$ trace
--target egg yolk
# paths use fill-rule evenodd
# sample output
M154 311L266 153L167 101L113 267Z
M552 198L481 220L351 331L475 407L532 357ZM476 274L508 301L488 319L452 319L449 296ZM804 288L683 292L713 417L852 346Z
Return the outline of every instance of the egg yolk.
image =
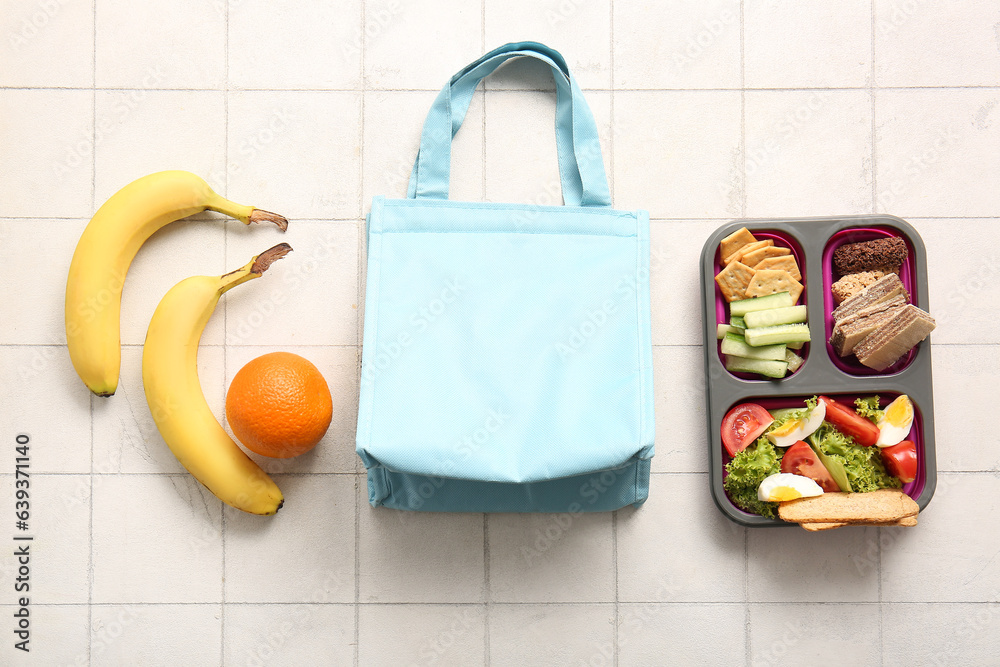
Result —
M770 494L771 501L776 502L781 502L801 498L803 494L795 489L787 486L780 486L773 489Z
M885 414L885 421L894 426L902 426L912 422L912 408L909 400L900 400L896 399L887 408Z

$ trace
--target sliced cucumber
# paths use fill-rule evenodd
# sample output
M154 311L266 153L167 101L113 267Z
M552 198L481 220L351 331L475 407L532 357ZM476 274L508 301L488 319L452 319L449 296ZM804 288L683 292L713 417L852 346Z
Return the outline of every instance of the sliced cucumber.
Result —
M778 293L734 301L730 305L730 312L731 316L744 316L749 312L776 308L789 307L795 305L793 300L789 292L778 292Z
M788 349L797 351L802 349L805 345L805 341L797 341L793 342L785 343Z
M745 372L754 373L774 378L783 378L787 370L787 362L781 361L750 359L736 356L726 356L726 360L725 364L727 369L732 372Z
M818 439L814 433L806 439L821 462L826 468L842 492L853 492L844 464L839 460L823 453L818 445Z
M776 308L748 312L744 319L747 328L757 328L805 322L807 318L807 307L804 305Z
M785 360L788 365L788 372L793 373L801 366L804 361L804 359L791 350L786 348L786 353Z
M729 325L734 328L739 330L740 332L747 328L745 322L745 318L738 316L730 317L730 321Z
M729 324L719 323L717 326L717 339L720 340L724 339L727 333L732 333L742 335L742 329L736 329Z
M786 361L786 346L782 344L756 347L752 347L745 342L744 337L737 334L727 333L722 341L721 350L723 354L753 359L780 361Z
M780 343L800 342L808 342L810 338L808 324L786 324L776 326L757 328L749 328L745 330L744 335L747 344L755 347Z

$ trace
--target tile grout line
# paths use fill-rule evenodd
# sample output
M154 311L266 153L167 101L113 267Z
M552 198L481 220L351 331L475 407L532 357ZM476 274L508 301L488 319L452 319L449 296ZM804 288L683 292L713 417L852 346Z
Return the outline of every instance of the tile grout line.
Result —
M490 625L491 599L490 544L489 539L489 514L484 512L483 520L484 566L483 643L483 657L485 667L490 667L491 663ZM482 160L482 189L481 196L483 201L487 201L487 86L484 80L482 87L482 115L481 128ZM487 50L486 41L486 19L487 15L486 0L481 0L480 8L481 46L481 53L485 54Z
M361 539L360 532L361 492L363 487L361 474L355 473L354 510L354 591L353 666L360 666L360 543ZM361 30L359 38L359 82L361 90L359 136L359 214L364 220L364 157L365 105L367 92L366 69L366 2L360 2L360 20ZM357 248L358 252L357 303L360 313L362 284L366 274L362 271L362 261L363 235L367 230L363 223L358 239ZM357 336L356 373L359 395L361 384L363 327L359 316Z
M870 46L871 62L869 85L871 123L871 146L872 192L872 214L878 213L877 160L876 135L877 128L876 121L876 11L875 0L871 0ZM882 547L881 542L882 528L876 527L877 543L877 559L876 563L878 615L879 666L884 665L885 657L883 592L882 587Z
M218 92L217 88L147 87L142 88L117 86L104 86L91 88L78 86L0 86L0 91L88 91L93 89L102 92ZM836 91L867 91L869 86L821 86L773 87L753 86L746 89L756 92ZM914 90L946 91L961 90L1000 90L999 85L941 85L895 86L881 86L880 89L893 91ZM620 92L644 93L719 92L736 92L742 89L737 87L716 87L636 88L619 88ZM255 88L237 87L233 89L240 92L353 93L358 92L356 88ZM440 88L405 88L378 87L370 89L374 92L428 93L439 92ZM525 93L542 92L553 92L552 88L501 88L491 88L491 92ZM609 87L581 87L582 92L611 92Z
M608 180L611 205L615 206L615 136L617 127L615 109L615 97L614 22L614 0L609 1L609 82L610 86L609 99L610 129L608 140L609 151L608 164ZM614 578L613 647L613 659L612 664L616 667L620 664L620 625L621 621L619 579L618 544L618 511L612 513L611 529L612 535L612 554Z
M745 4L741 0L739 9L740 19L740 146L739 155L741 176L740 201L740 214L742 218L747 218L747 200L746 141L746 73L745 50ZM745 664L749 667L752 663L752 641L749 586L749 530L744 526L743 531L743 566L744 580L743 584L744 604L744 656Z
M94 559L94 502L95 498L94 473L94 451L95 447L94 428L94 396L91 394L89 402L90 436L90 481L88 531L90 540L88 560L87 646L86 648L88 664L92 662L93 640L93 595L95 574ZM97 82L96 70L97 50L97 3L93 1L92 10L92 137L96 139L96 104ZM96 199L96 145L92 151L91 212L95 209Z
M223 153L224 159L222 179L225 196L229 197L229 89L230 9L229 0L226 0L224 11L225 34L224 39L224 77L223 84L224 136ZM221 567L222 575L220 585L220 665L226 665L226 599L227 595L226 578L226 518L225 505L221 503L220 515ZM225 405L226 386L225 381L228 376L228 348L225 344L228 330L228 316L229 304L227 298L223 305L223 352L222 356L223 374L223 405ZM229 225L223 225L223 270L227 272L228 260Z
M875 61L876 45L876 27L875 0L871 1L871 38L870 42L871 54L871 62L869 86L871 122L871 152L870 156L872 173L872 214L877 213L878 206L877 201L877 181L876 118L876 65Z

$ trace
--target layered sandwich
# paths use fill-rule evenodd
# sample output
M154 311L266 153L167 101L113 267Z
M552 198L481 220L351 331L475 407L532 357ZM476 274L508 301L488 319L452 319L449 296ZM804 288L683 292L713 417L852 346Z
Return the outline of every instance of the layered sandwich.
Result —
M881 371L889 367L927 337L935 327L934 319L926 312L912 304L908 293L896 272L884 272L881 276L841 302L833 312L834 325L829 342L840 357L854 354L862 365ZM897 244L885 246L892 254L892 259L898 259ZM884 269L891 269L893 265L882 265Z

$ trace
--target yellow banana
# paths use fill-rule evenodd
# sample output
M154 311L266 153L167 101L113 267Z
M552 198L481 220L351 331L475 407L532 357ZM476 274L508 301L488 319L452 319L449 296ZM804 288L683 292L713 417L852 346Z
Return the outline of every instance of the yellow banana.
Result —
M100 396L110 396L117 390L120 367L120 314L122 287L130 264L142 244L156 231L169 223L207 209L227 214L245 223L269 221L286 230L288 221L282 216L232 202L216 194L202 178L185 171L163 171L140 178L125 186L103 204L86 227L78 243L70 267L66 290L65 321L69 355L78 374L91 391Z
M262 469L246 455L226 432L212 413L204 397L197 371L197 355L201 335L222 294L235 286L262 275L269 265L292 250L284 242L262 253L240 269L221 276L197 276L185 279L170 289L157 306L151 319L143 348L142 377L147 402L158 430L174 454L189 472L225 503L249 513L267 515L276 513L283 503L283 497L278 487Z

